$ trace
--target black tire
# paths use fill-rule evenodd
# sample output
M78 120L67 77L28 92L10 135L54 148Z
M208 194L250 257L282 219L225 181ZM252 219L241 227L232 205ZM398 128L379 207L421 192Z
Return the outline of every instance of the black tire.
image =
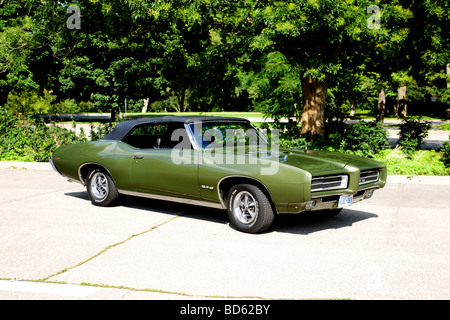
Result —
M114 205L118 202L119 194L115 184L112 179L108 174L98 168L89 172L88 177L86 183L87 192L91 201L93 205L105 207Z
M250 233L259 233L265 231L271 226L274 219L274 213L270 201L261 189L256 186L249 184L241 184L232 187L229 192L227 203L228 215L231 223L233 227L240 231Z

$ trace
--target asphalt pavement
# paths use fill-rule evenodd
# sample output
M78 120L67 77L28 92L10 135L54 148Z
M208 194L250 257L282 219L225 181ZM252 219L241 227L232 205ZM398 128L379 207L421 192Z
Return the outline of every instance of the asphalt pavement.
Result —
M48 163L24 163L0 162L0 299L79 299L84 300L107 299L127 300L216 299L391 299L450 299L450 177L421 177L389 176L386 188L377 191L371 199L352 205L332 219L312 214L279 216L268 232L256 235L241 233L232 228L224 211L152 200L127 197L116 207L102 208L91 205L83 185L70 183L53 171Z

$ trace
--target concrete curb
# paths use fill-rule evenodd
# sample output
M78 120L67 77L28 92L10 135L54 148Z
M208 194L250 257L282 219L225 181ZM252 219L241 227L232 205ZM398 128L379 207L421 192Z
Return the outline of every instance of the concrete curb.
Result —
M389 175L387 178L387 183L396 183L403 184L401 183L423 184L433 184L450 185L450 176L428 176L422 175L418 176L396 175Z
M51 164L48 162L27 162L7 161L0 161L0 169L7 169L14 170L12 169L21 170L53 170Z

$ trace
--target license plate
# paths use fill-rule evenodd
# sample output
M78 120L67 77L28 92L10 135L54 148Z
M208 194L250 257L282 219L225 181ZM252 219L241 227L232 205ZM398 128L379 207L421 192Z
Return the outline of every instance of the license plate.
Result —
M350 206L352 204L353 196L354 195L341 195L339 199L338 206L338 208L347 207L345 206Z

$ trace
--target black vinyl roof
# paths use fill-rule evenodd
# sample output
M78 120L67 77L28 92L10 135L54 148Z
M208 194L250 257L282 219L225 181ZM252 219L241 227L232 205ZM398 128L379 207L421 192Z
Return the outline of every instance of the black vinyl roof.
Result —
M163 116L161 117L143 117L131 120L127 120L118 122L116 126L110 133L105 136L102 140L122 140L134 127L154 123L178 123L182 124L187 123L191 123L207 121L222 122L251 122L248 120L243 118L231 117L209 116Z

